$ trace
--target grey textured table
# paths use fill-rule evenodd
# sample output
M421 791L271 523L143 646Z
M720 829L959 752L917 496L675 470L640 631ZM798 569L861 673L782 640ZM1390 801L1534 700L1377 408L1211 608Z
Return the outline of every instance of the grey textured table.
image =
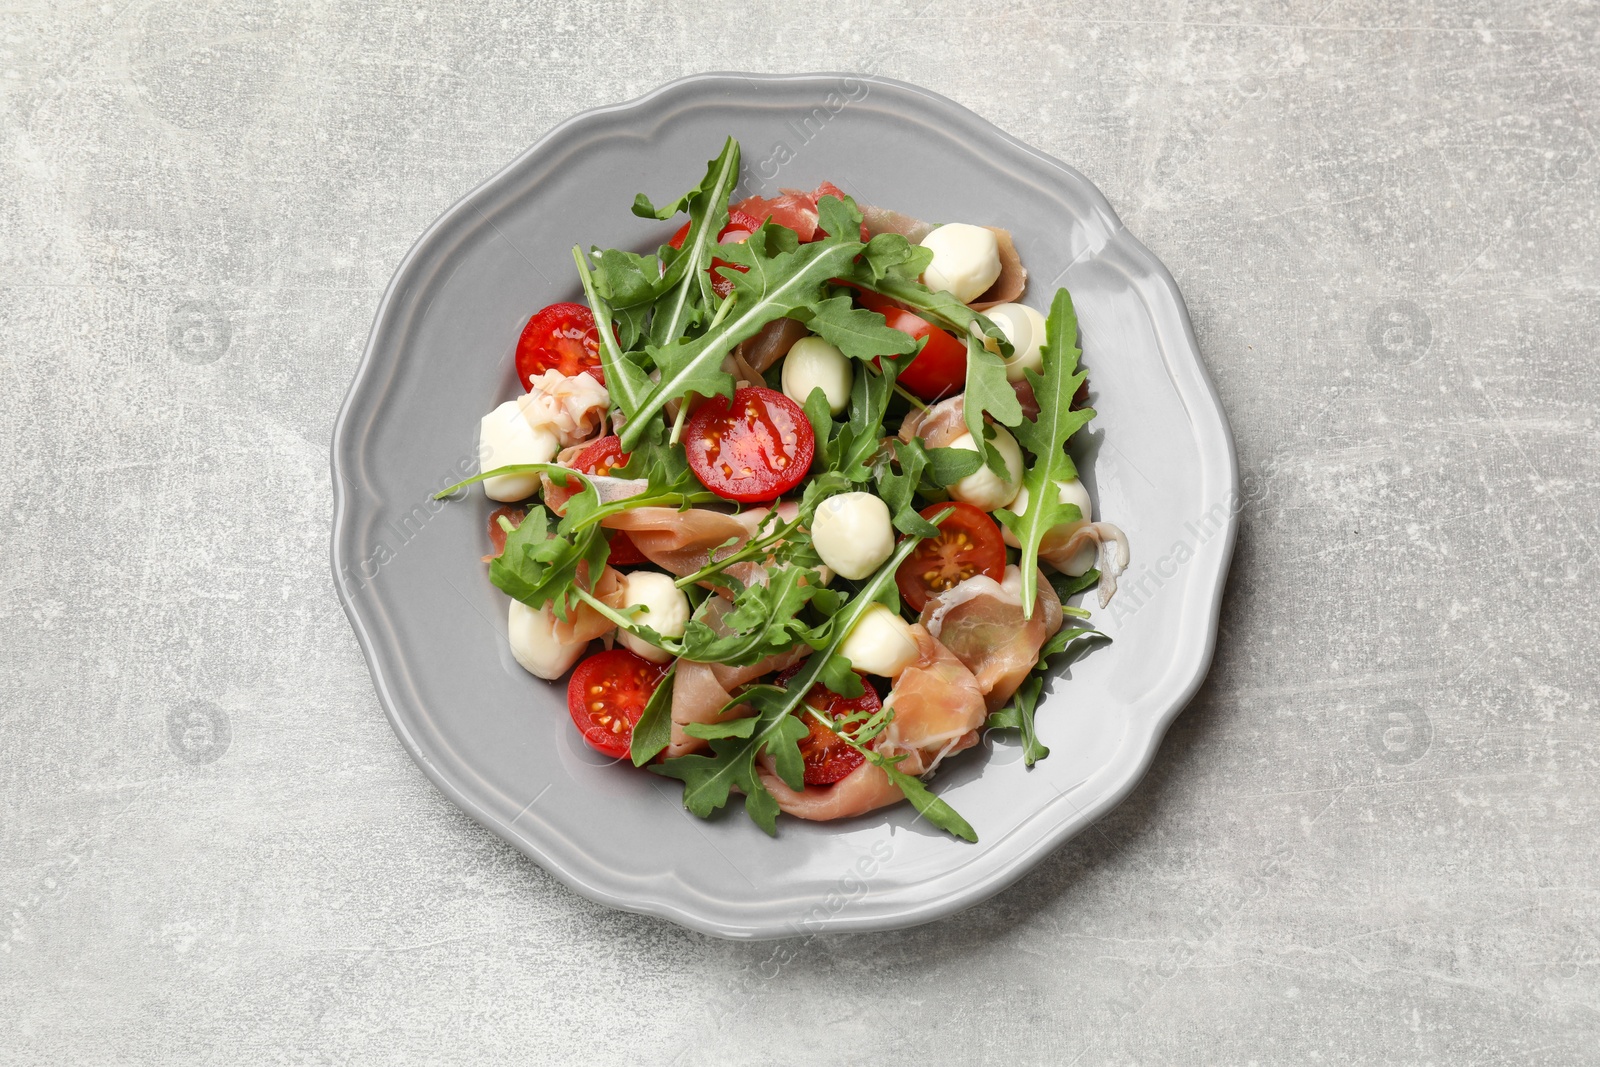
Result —
M4 539L0 812L0 1063L322 1062L899 1063L1358 1062L1482 1064L1595 1061L1600 1034L1600 728L1596 728L1597 290L1600 15L1593 3L1371 2L1040 4L1025 13L978 17L966 3L656 4L342 5L297 1L189 10L139 3L12 4L0 18L0 221ZM941 91L1088 174L1178 279L1235 429L1249 493L1215 668L1130 802L986 906L906 933L738 946L590 905L471 823L434 791L389 733L329 579L327 441L380 292L407 245L440 211L563 117L697 69L872 69Z

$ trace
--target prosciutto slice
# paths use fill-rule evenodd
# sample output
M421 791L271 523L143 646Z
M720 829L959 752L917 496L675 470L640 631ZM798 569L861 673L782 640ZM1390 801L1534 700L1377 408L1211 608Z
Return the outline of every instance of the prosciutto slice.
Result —
M903 795L882 769L870 763L864 763L838 782L827 786L806 786L798 791L791 789L771 768L766 761L757 766L758 777L776 800L781 810L793 816L812 821L826 821L860 815L895 803L903 799Z
M737 364L742 362L748 370L755 372L755 384L763 384L760 376L789 351L795 342L808 335L809 331L803 324L789 318L779 318L768 323L755 335L736 346L732 355L735 360L735 369L729 371L738 377L740 373Z
M919 657L897 675L884 705L894 707L894 717L880 738L878 749L888 755L915 754L929 771L947 754L973 746L987 713L981 688L970 670L920 622L910 627L918 647Z
M908 443L915 438L921 438L928 448L949 447L953 442L969 432L964 420L964 400L962 396L956 396L939 402L924 409L914 409L903 419L899 432L900 439Z
M913 244L919 244L935 227L931 224L893 210L862 205L861 209L864 223L869 234L873 236L884 233L896 233L905 237Z
M532 378L528 392L518 399L519 408L531 426L546 428L557 437L563 446L571 446L593 436L605 418L610 406L610 398L605 386L588 374L569 376L550 370Z
M810 652L809 647L802 645L787 652L769 657L753 665L742 667L703 663L682 659L678 661L672 697L671 715L672 721L671 740L665 754L669 758L690 753L705 747L706 741L686 735L681 727L689 723L709 723L749 715L752 710L748 704L738 704L723 712L739 688L771 672L784 670L805 658ZM720 621L732 605L725 601L713 600L705 608L704 621L717 633L726 632Z
M1107 522L1066 524L1049 532L1041 542L1039 558L1057 569L1070 573L1073 562L1084 547L1094 545L1097 552L1097 564L1101 574L1098 589L1100 607L1105 608L1117 590L1116 578L1127 568L1130 561L1130 550L1126 535L1116 526Z
M1000 583L983 574L969 578L928 600L919 621L972 672L990 713L1003 707L1037 663L1040 648L1063 624L1061 605L1051 585L1040 574L1033 614L1025 618L1022 612L1020 568L1008 565Z
M610 634L615 625L586 603L579 603L569 613L569 621L563 622L552 617L552 634L554 639L564 644L589 641ZM624 575L614 567L606 566L591 591L595 598L613 609L620 609L625 602ZM580 578L587 575L585 570L580 570Z
M652 563L677 576L690 575L709 561L712 552L730 541L740 545L750 538L762 513L759 509L738 514L730 514L703 508L678 509L646 506L627 510L601 520L609 528L627 531L636 546Z
M759 196L750 196L730 206L730 215L739 212L763 221L770 220L795 231L802 244L816 239L818 216L817 202L822 196L829 195L842 199L845 194L830 182L823 181L814 191L780 189L780 197L770 199Z
M919 623L911 628L919 649L919 658L896 675L887 704L894 707L896 716L880 737L877 750L888 756L905 755L898 768L917 777L932 770L946 755L974 746L987 713L983 696L972 673ZM769 761L757 767L762 781L776 799L781 810L799 818L822 821L860 815L896 802L903 796L882 770L867 762L835 784L792 790L774 773Z

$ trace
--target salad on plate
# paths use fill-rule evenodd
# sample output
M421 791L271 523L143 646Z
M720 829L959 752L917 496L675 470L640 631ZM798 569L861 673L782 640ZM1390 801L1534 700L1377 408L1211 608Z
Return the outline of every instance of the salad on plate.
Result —
M976 831L923 782L944 760L976 745L982 729L1018 730L1028 766L1048 755L1033 726L1047 666L1104 638L1067 599L1096 586L1104 607L1130 554L1119 528L1097 520L1067 445L1093 417L1070 294L1058 289L1044 312L1022 301L1027 275L1008 231L963 223L932 224L855 201L835 186L734 199L741 150L730 137L693 190L658 206L641 193L632 213L653 222L687 219L656 250L572 249L583 301L554 303L529 318L514 355L523 394L494 408L479 425L480 474L439 496L479 483L490 500L488 578L510 597L508 635L514 658L538 678L567 681L568 711L584 739L601 753L682 782L685 807L706 818L741 793L747 813L770 834L780 813L815 821L849 818L908 799L925 819L964 840Z

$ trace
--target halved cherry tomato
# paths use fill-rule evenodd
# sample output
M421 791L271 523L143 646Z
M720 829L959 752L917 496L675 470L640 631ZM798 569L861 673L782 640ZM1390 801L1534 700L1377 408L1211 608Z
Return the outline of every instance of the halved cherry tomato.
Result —
M803 709L797 712L809 730L808 736L800 740L799 745L804 762L804 781L806 785L827 785L840 781L864 762L866 757ZM835 720L856 712L876 712L881 706L880 699L871 684L863 680L863 694L855 698L846 698L816 683L806 695L804 702ZM775 683L784 688L802 668L803 664L797 664L781 674Z
M619 436L609 435L592 441L574 457L573 466L577 469L595 475L609 475L614 468L625 466L631 458L628 453L623 452Z
M558 303L546 307L530 318L520 336L516 353L517 371L524 389L529 389L533 378L549 370L555 370L566 376L588 373L603 383L604 375L599 354L598 330L592 311L586 306L573 303Z
M925 345L910 363L902 367L897 378L898 383L921 398L932 401L957 393L964 387L967 355L965 345L943 329L935 326L890 299L879 294L863 290L856 293L857 302L868 309L883 314L889 326L906 333L915 339L927 338Z
M526 513L524 508L517 506L503 506L495 509L490 513L488 520L488 533L492 549L492 556L499 556L504 553L507 533L499 524L499 518L506 517L514 527L520 525Z
M619 437L611 435L594 440L574 457L570 465L575 470L592 475L609 475L615 468L625 466L631 457L622 451ZM626 531L616 530L609 533L610 549L608 564L615 566L625 566L645 562L646 557L637 547ZM545 497L545 504L559 514L564 510L566 502L580 489L575 483L564 487L552 483Z
M633 729L667 667L652 663L626 649L615 648L589 657L579 664L569 682L568 695L569 713L587 743L607 756L620 759L628 754Z
M701 404L689 418L684 439L689 466L708 490L727 499L744 502L773 500L802 481L813 459L816 438L802 409L785 395L770 389L751 387L737 390L733 397L714 397Z
M932 504L919 513L930 521L943 509L954 508L954 512L939 525L939 536L922 540L896 571L896 580L902 599L914 610L920 612L932 596L949 589L967 578L983 573L997 582L1003 580L1006 560L1005 546L999 527L988 514L965 502Z

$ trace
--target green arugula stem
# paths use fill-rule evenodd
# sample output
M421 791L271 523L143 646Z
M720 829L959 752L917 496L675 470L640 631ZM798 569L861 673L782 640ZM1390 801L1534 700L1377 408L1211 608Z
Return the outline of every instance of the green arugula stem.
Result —
M724 498L708 491L692 492L673 492L643 494L625 498L603 505L581 522L575 524L570 532L579 532L606 518L638 507L651 506L681 507L704 503L724 502ZM542 463L538 464L511 464L483 472L436 493L432 499L442 499L476 483L498 476L540 473L554 473L567 478L586 479L583 473L555 464Z
M684 397L681 402L679 409L674 419L668 441L669 445L675 447L680 443L681 435L688 413L689 405L688 398Z
M573 591L578 598L615 625L654 646L662 649L675 656L682 654L683 646L679 643L663 638L651 631L643 632L636 628L631 619L612 608L579 586L573 585Z
M929 405L897 383L895 383L892 388L896 393L911 403L917 410L926 410Z
M722 559L709 561L704 567L689 575L676 580L675 585L681 589L694 585L724 570L730 565L754 558L769 548L790 536L798 527L798 522L785 524L780 523L778 528L769 534L747 543Z

